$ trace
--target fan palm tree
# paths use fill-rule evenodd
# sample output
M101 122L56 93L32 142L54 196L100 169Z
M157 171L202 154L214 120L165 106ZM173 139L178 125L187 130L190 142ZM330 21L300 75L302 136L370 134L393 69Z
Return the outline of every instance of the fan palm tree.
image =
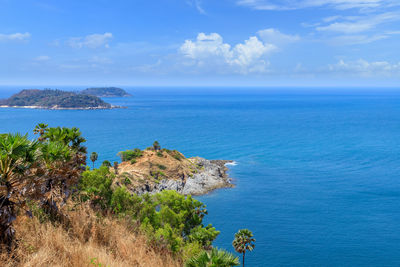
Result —
M93 162L93 170L95 166L94 165L95 162L98 158L98 154L96 152L92 152L90 156L90 160Z
M227 267L236 266L240 265L238 257L236 257L230 253L224 250L220 250L216 248L212 248L212 250L210 251L204 251L202 252L198 255L188 260L185 265L187 267Z
M5 244L10 248L11 246L15 231L12 226L13 221L16 219L16 206L23 206L24 202L19 199L19 196L27 191L28 187L26 184L28 180L23 174L35 161L37 155L38 143L28 140L27 135L23 136L19 134L4 134L0 136L0 243Z
M247 250L252 251L253 250L255 246L254 242L257 241L253 238L253 234L250 230L246 229L241 229L235 234L235 238L232 243L233 246L235 250L243 255L243 261L242 259L243 267L244 267L245 263L245 254Z
M161 147L158 141L156 141L153 143L153 147L155 151L161 150Z

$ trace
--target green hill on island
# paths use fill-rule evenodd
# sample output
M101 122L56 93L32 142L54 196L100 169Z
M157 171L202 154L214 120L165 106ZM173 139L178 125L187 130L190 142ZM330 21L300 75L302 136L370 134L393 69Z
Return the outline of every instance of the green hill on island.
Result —
M60 109L107 109L112 108L111 104L107 103L98 97L90 95L64 91L60 90L44 89L46 90L31 89L27 89L13 95L9 98L4 100L0 100L0 105L4 107L24 107L37 108Z
M92 95L99 97L130 97L131 95L124 90L120 88L114 87L99 87L95 88L88 88L84 90L81 91L81 94Z

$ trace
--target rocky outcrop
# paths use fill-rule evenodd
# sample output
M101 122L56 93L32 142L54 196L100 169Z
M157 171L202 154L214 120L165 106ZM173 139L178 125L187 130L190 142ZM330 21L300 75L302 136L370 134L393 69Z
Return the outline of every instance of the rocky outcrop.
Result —
M182 175L181 179L161 179L156 182L149 180L142 184L133 186L128 188L133 192L140 195L145 193L149 193L151 194L160 192L164 190L174 190L185 195L202 195L219 188L225 188L235 186L231 183L232 179L227 174L228 169L226 166L227 163L231 163L233 161L219 160L209 160L198 157L188 159L198 167L198 171L190 176Z

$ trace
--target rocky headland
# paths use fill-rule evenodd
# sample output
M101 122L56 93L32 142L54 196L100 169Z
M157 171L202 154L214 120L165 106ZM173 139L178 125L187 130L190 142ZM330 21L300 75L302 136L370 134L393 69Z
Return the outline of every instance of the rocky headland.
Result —
M233 161L221 160L209 160L199 157L186 158L183 154L175 150L171 150L163 149L158 151L150 148L140 152L136 150L138 156L129 160L125 160L117 166L113 168L117 175L115 182L118 186L124 185L129 191L140 195L146 193L154 194L164 190L174 190L185 195L202 195L219 188L233 187L232 180L227 173L228 169L225 165Z

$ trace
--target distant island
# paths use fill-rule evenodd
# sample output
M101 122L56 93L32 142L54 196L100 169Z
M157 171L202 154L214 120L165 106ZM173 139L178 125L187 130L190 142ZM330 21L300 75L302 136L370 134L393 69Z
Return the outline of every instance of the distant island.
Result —
M7 99L0 100L0 107L30 108L55 109L105 109L118 108L104 101L96 96L78 93L59 90L46 89L42 90L36 89L25 89Z
M128 93L124 90L120 88L114 87L98 87L96 88L88 88L84 90L81 91L81 94L91 95L99 97L131 97L132 95Z

